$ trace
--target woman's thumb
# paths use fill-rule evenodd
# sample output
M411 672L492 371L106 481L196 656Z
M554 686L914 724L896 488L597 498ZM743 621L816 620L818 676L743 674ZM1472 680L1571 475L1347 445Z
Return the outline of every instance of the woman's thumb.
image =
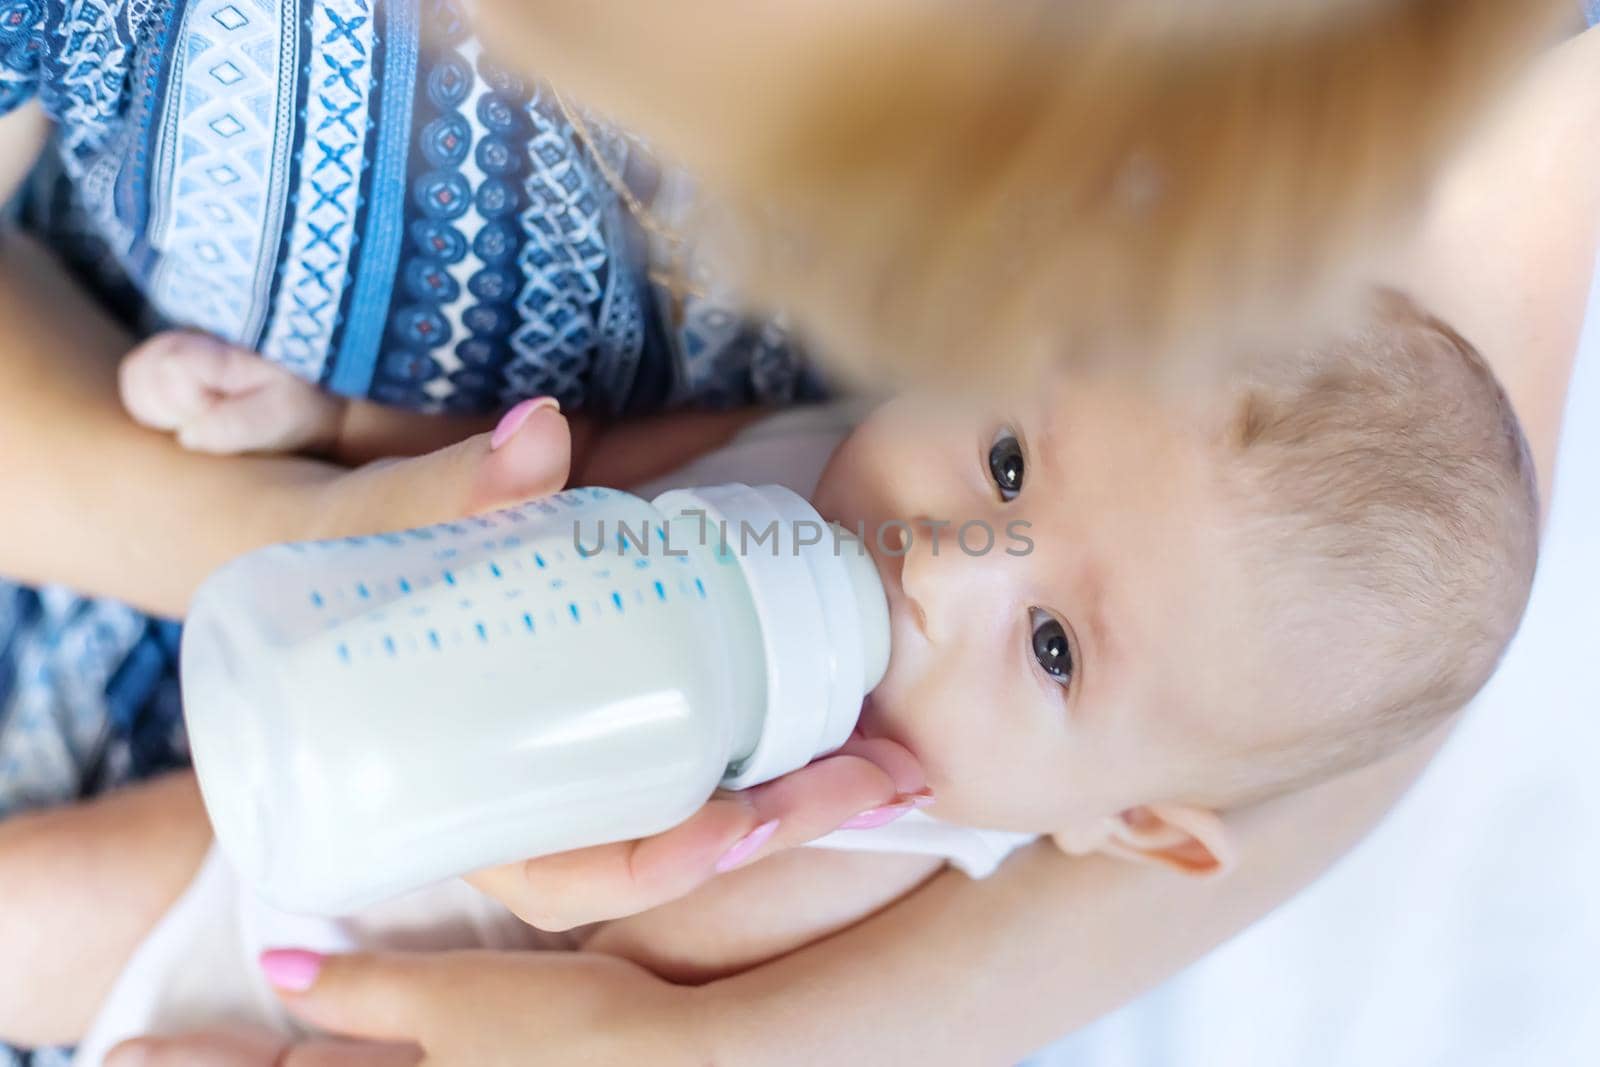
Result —
M479 435L424 456L369 464L337 479L326 488L330 496L316 521L315 537L338 537L385 532L449 521L556 493L564 487L571 467L571 432L554 399L545 397L527 401L510 410L493 433Z
M261 970L289 1010L299 1019L329 1033L380 1041L424 1043L433 1013L443 1010L451 983L447 954L435 956L415 954L356 954L328 956L300 949L279 949L264 952L259 959Z

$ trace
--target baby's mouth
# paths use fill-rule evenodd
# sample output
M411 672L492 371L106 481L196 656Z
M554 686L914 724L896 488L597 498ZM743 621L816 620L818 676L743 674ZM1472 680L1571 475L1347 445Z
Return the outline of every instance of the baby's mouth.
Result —
M864 699L857 725L852 733L852 737L864 740L869 740L882 736L872 695L868 694Z

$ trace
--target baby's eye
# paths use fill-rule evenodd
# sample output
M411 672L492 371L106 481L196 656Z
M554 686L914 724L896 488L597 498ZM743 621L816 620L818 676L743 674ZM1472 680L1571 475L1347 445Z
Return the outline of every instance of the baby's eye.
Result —
M989 451L988 462L991 475L1003 501L1009 502L1017 497L1023 488L1025 463L1020 444L1012 431L1005 429L998 433Z
M1050 678L1063 686L1069 685L1072 679L1074 666L1069 640L1063 624L1049 613L1039 608L1031 608L1030 613L1032 652L1041 667Z

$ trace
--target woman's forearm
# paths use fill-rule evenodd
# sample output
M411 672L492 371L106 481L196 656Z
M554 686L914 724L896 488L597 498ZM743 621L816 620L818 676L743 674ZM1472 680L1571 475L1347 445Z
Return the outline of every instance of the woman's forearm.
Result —
M0 233L0 318L9 328L0 352L0 491L6 521L0 523L0 574L32 584L61 583L88 594L114 597L154 613L180 617L200 580L228 559L265 544L315 535L361 532L365 525L333 505L318 507L316 490L336 477L340 468L316 460L269 456L214 457L184 451L172 436L141 428L124 412L116 388L116 364L134 343L70 279L46 249L20 233ZM661 473L722 442L761 412L670 415L611 430L600 448L600 426L581 418L570 422L576 464L602 484L626 484ZM428 452L493 427L494 417L442 419L357 403L350 406L345 428L352 444L338 456L341 463Z
M115 597L157 614L181 615L195 586L212 568L252 547L296 536L301 521L290 506L298 491L328 478L325 465L296 459L207 457L183 451L172 437L140 428L123 411L116 392L116 364L132 340L82 293L45 249L18 233L0 235L0 320L8 324L0 362L0 574L33 584L60 583L89 594Z
M1042 843L1017 856L990 880L976 883L951 872L880 914L834 937L702 990L718 1064L777 1065L846 1062L971 1065L1011 1063L1122 1004L1235 935L1309 883L1372 827L1432 756L1444 737L1442 731L1417 746L1348 777L1243 814L1230 827L1238 835L1240 865L1230 877L1210 883L1109 859L1071 859Z

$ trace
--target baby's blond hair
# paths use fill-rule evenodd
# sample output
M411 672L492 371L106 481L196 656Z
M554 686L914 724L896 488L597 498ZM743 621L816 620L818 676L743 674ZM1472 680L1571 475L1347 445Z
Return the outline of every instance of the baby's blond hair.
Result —
M1539 510L1533 462L1510 402L1482 358L1458 333L1395 293L1384 293L1363 322L1317 350L1257 362L1224 437L1225 463L1243 520L1241 532L1270 666L1241 699L1267 702L1266 716L1250 716L1251 736L1229 739L1246 752L1233 802L1312 783L1385 755L1464 706L1487 682L1519 624L1530 592L1537 557Z

